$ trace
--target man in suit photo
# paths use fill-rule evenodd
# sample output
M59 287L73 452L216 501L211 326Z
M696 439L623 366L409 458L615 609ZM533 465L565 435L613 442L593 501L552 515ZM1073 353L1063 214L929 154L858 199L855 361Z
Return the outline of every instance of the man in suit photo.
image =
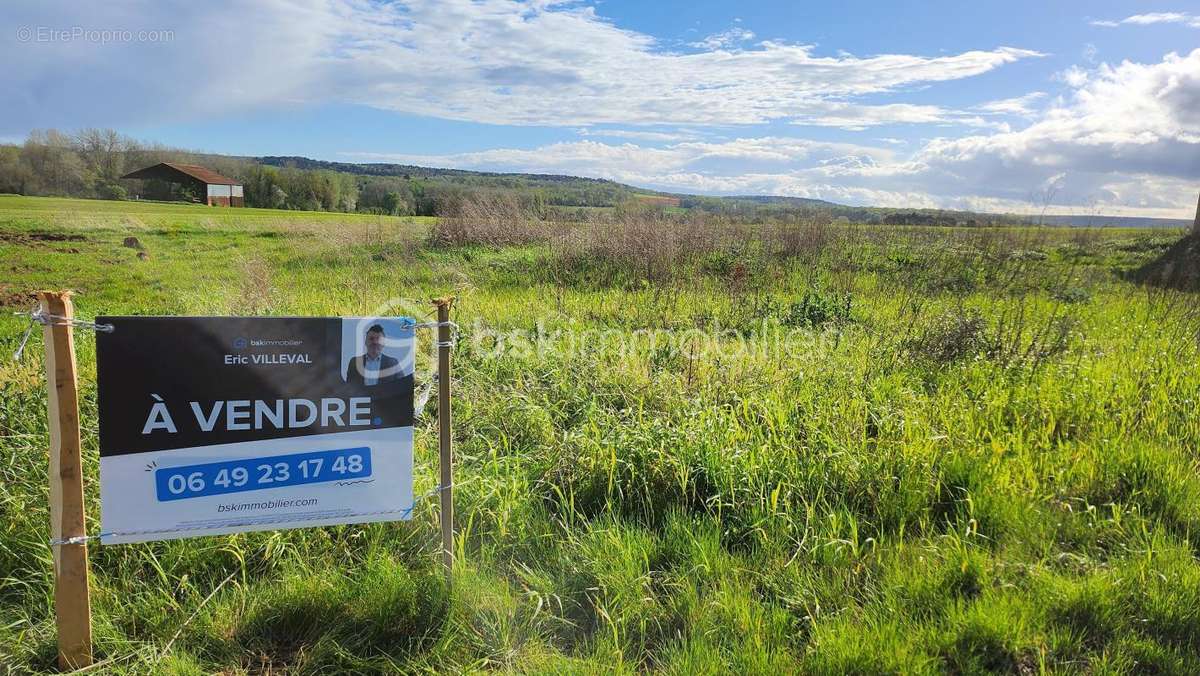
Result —
M351 385L374 386L378 384L398 381L401 377L398 359L383 353L385 336L383 327L379 324L374 324L366 332L364 342L365 353L352 357L346 368L346 382Z

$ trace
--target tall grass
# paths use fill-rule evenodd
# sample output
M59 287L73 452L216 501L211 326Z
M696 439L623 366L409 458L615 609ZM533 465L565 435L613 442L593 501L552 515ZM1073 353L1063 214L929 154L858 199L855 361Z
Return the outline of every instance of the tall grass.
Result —
M325 315L369 313L387 298L458 293L455 398L460 563L451 589L440 581L436 509L423 505L412 522L261 533L92 549L96 649L104 671L122 673L377 673L445 671L745 673L1197 673L1200 669L1199 472L1200 320L1193 295L1136 287L1121 276L1170 246L1172 234L1118 231L886 228L815 222L755 226L624 214L600 223L536 225L536 235L476 237L467 221L458 240L438 236L456 224L396 224L355 236L304 228L197 223L191 215L148 213L156 227L136 230L151 258L120 246L131 224L75 225L30 211L0 218L0 258L8 294L48 286L75 286L79 314L244 312ZM51 670L54 652L45 485L45 395L36 340L29 357L0 367L0 668L16 674ZM94 344L79 334L87 494L91 523L97 523ZM416 428L417 493L437 481L433 417ZM23 324L9 319L0 330L0 348L14 350ZM81 241L45 241L21 236L50 231L83 236Z

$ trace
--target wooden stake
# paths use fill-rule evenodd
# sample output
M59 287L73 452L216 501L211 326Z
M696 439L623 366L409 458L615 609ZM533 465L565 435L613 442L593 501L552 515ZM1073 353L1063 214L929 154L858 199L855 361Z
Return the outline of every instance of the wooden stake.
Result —
M50 441L49 466L51 538L56 540L86 535L83 488L76 366L72 327L68 323L74 312L69 292L39 292L42 313L62 318L49 319L44 326L45 362L47 381ZM55 584L54 596L58 636L58 663L61 670L78 669L92 664L92 658L87 552L87 543L53 545Z
M439 357L438 374L439 396L438 411L440 454L440 515L442 539L443 559L448 584L452 583L452 574L454 557L453 486L453 462L451 428L451 347L452 333L449 324L449 313L454 297L446 297L432 301L437 308L439 325L437 334L439 344L438 353Z
M1197 209L1192 231L1196 235L1200 235L1200 197L1198 199Z

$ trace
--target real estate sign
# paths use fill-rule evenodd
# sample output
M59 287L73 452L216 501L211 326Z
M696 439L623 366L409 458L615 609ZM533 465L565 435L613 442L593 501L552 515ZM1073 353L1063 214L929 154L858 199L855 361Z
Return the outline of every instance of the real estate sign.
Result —
M414 320L403 318L356 318L138 317L110 316L96 319L115 328L97 336L102 542L110 544L259 530L407 519L411 515L414 342Z

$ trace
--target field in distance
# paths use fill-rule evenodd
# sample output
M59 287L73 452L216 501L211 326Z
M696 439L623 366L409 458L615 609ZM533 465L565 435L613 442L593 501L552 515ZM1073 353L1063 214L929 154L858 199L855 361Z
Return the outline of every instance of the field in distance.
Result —
M1181 239L1182 230L865 226L810 220L754 225L675 214L602 214L589 223L498 223L485 215L443 220L0 196L0 349L14 352L29 321L9 313L29 309L33 289L74 288L78 314L352 315L429 313L428 298L452 292L461 336L455 347L455 429L460 563L452 590L442 582L435 504L418 506L413 521L91 548L96 657L115 673L417 672L436 671L755 673L1195 673L1200 671L1200 471L1200 306L1194 293L1140 287L1130 277ZM0 667L18 674L51 670L55 651L46 485L46 402L38 333L21 360L0 364ZM89 524L98 527L94 340L78 331ZM436 484L436 416L416 425L416 493Z

